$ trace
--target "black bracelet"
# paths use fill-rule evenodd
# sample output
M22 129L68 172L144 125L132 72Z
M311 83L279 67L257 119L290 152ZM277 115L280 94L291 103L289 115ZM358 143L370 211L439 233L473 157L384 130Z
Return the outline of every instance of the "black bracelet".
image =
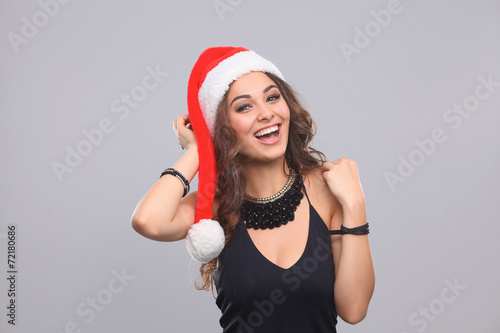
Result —
M184 188L184 192L183 197L184 197L189 193L190 189L190 185L188 181L181 172L172 168L166 168L161 174L160 178L166 174L170 174L178 178L183 184Z
M339 230L329 230L329 234L331 235L338 234L344 235L346 234L365 235L369 234L369 225L367 222L366 224L353 228L348 228L341 225L341 229Z

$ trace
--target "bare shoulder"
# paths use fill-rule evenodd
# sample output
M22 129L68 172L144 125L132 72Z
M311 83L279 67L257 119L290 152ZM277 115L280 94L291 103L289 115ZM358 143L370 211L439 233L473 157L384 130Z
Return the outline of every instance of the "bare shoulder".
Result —
M319 167L307 172L304 176L304 183L306 187L309 197L316 197L323 200L320 201L327 201L336 200L329 188L325 180L322 175L321 167Z
M339 204L337 200L330 190L322 175L321 166L306 173L303 178L307 193L312 204L327 226L330 230L330 223L335 212Z

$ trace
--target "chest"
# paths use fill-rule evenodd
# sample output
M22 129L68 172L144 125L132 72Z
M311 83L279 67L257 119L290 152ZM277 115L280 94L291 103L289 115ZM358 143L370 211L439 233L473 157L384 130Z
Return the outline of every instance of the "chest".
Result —
M254 230L250 228L242 231L247 233L250 241L261 256L268 261L281 268L286 269L290 267L298 261L305 249L309 235L310 209L306 198L304 198L296 209L294 216L294 220L288 222L288 223L277 228L261 230L263 229Z
M331 242L327 227L315 209L304 199L297 208L294 220L278 228L261 230L247 229L243 221L238 224L234 232L233 238L228 247L224 249L220 259L219 267L214 277L217 285L237 298L254 297L258 294L266 294L275 289L307 290L306 294L318 296L333 288L334 272L334 267L331 249Z
M290 267L297 262L301 255L304 251L308 240L311 216L311 210L314 210L319 216L320 221L328 228L328 224L322 221L329 221L328 216L328 209L318 199L314 209L312 209L305 195L294 214L294 220L277 228L261 230L257 230L250 228L246 230L251 241L260 254L269 261L275 265L285 269Z

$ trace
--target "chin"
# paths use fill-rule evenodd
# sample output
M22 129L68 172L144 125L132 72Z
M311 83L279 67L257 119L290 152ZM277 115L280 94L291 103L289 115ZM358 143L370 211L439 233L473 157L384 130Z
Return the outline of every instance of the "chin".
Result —
M257 152L255 149L252 154L243 153L243 156L245 156L246 163L249 163L253 162L258 163L268 163L275 162L279 160L282 161L285 157L286 145L285 147L281 147L281 149L276 149L276 152Z

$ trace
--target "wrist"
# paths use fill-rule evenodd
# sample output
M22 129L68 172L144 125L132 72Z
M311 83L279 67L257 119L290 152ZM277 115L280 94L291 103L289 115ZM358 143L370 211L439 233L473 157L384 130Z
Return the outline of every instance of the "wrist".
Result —
M358 199L353 199L348 201L340 202L341 205L344 213L355 213L364 212L366 209L366 203L364 198L356 198Z
M182 197L184 197L188 194L190 190L190 186L189 182L186 178L180 171L173 168L167 168L166 170L161 173L160 178L167 174L174 176L180 180L184 187L184 192Z
M366 209L365 205L364 200L356 202L351 202L342 205L343 219L343 224L348 228L353 228L365 224L367 220L366 215Z
M173 168L180 171L186 178L190 183L198 171L199 165L199 159L198 152L196 144L191 144L189 148L185 152L179 160L174 164Z

